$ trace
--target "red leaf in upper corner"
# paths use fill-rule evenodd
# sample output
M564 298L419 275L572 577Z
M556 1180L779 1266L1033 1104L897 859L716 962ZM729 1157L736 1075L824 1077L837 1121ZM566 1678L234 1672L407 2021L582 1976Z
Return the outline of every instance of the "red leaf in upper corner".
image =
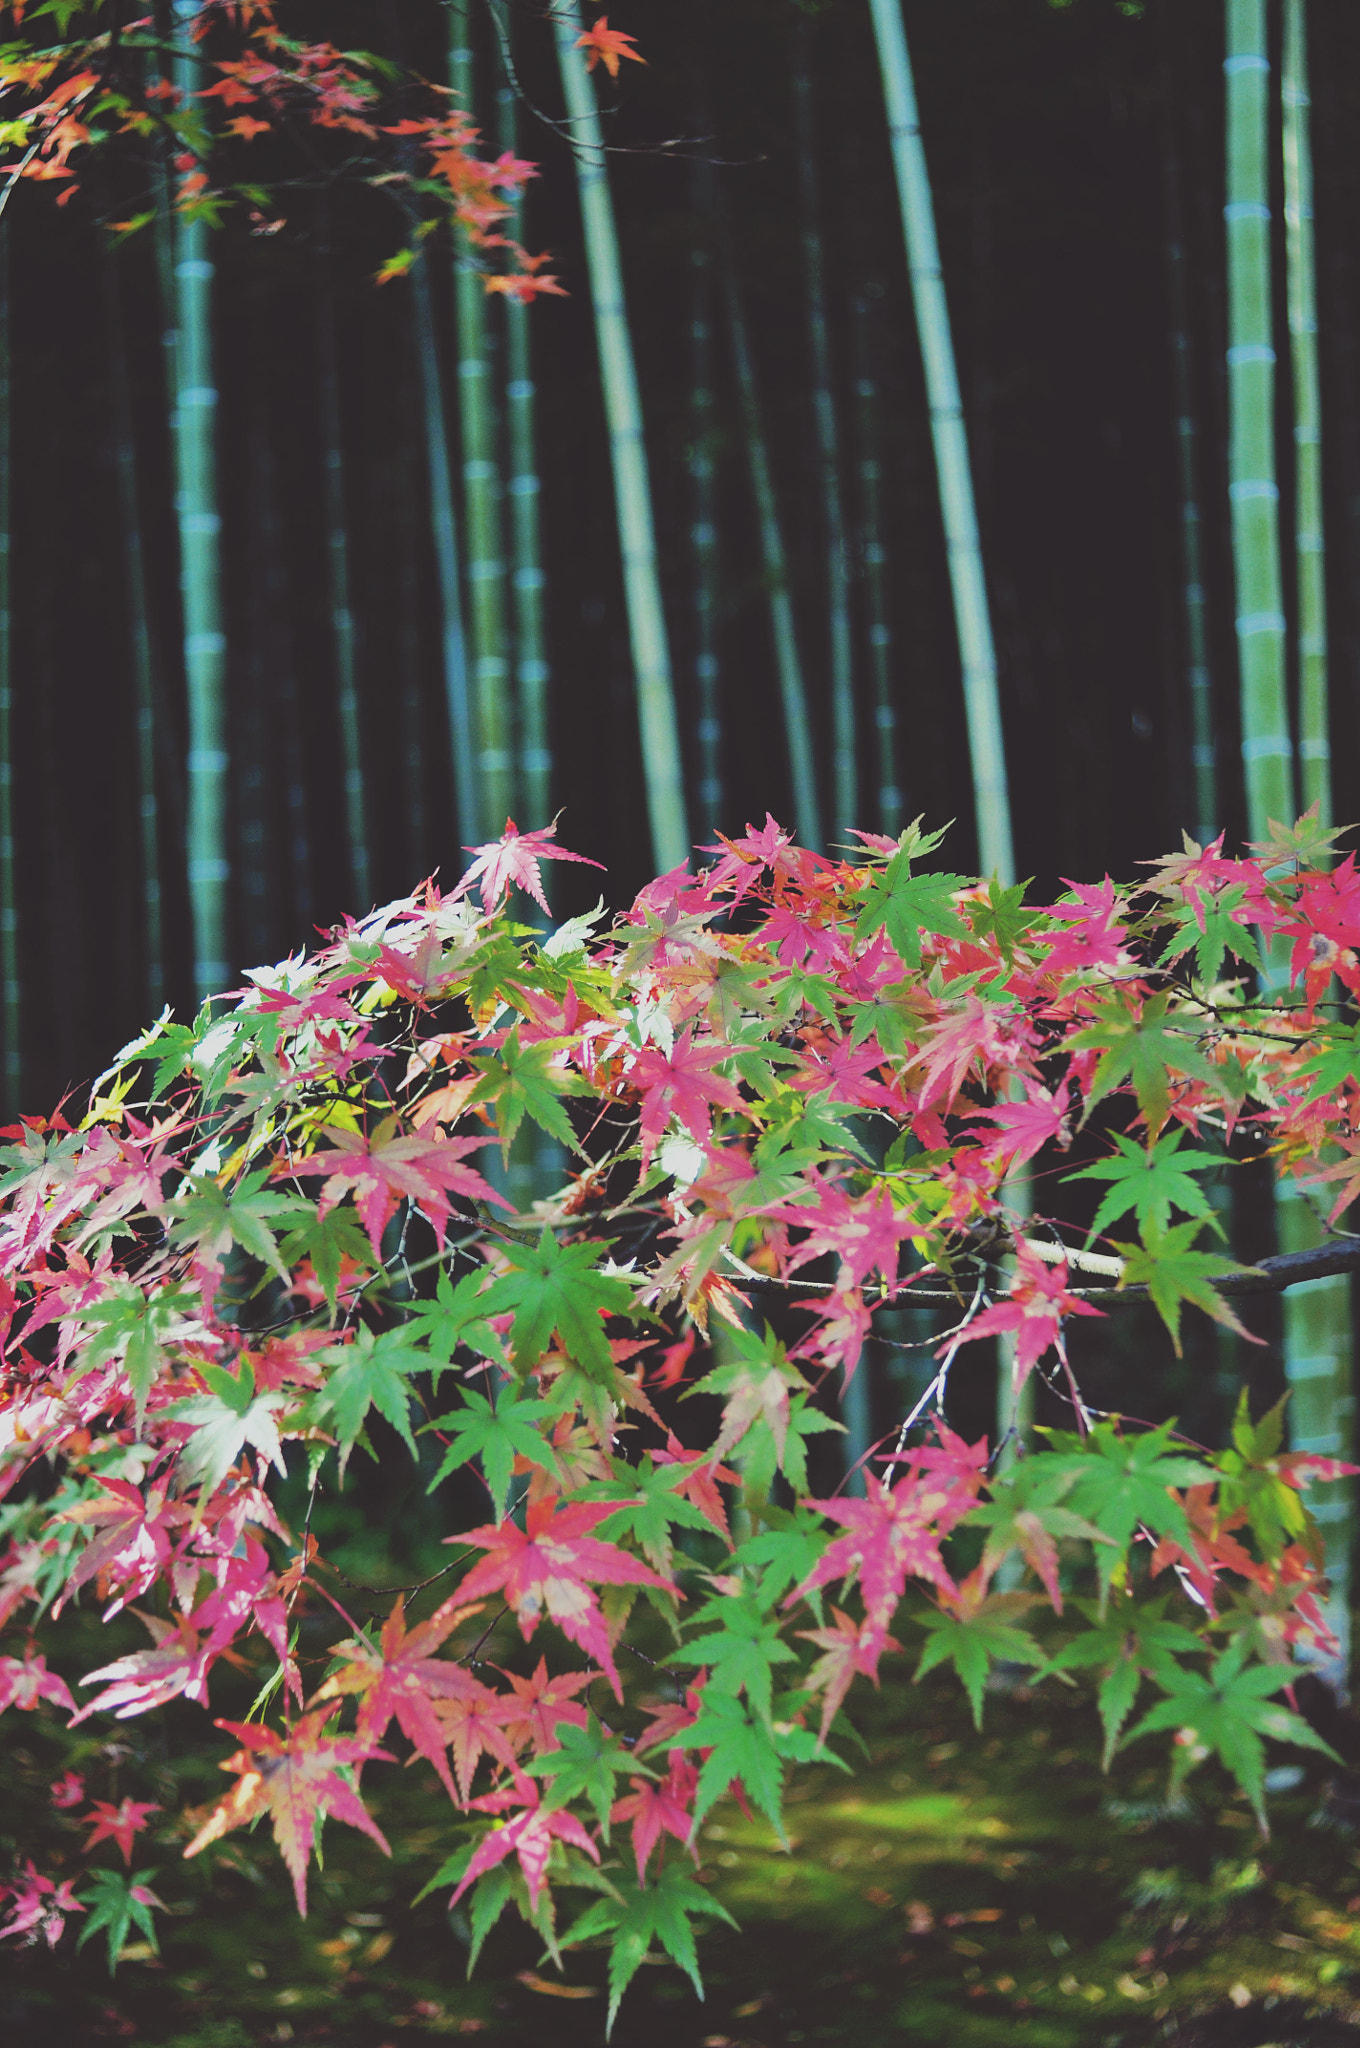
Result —
M326 1178L317 1209L323 1217L352 1185L357 1208L378 1257L383 1233L400 1200L409 1196L428 1218L441 1245L451 1209L448 1192L510 1208L477 1171L460 1163L466 1155L492 1141L485 1137L464 1139L400 1136L375 1144L363 1134L331 1127L329 1149L317 1151L302 1159L280 1160L273 1171L274 1178Z
M476 1879L514 1852L527 1882L531 1910L536 1910L546 1878L553 1838L559 1838L581 1848L598 1863L599 1850L578 1819L562 1809L545 1811L540 1807L538 1787L522 1777L514 1793L493 1794L472 1804L487 1811L504 1811L511 1801L524 1803L521 1811L481 1840L459 1885L449 1900L449 1910Z
M102 1801L91 1801L91 1818L84 1823L90 1830L85 1847L87 1853L103 1840L113 1840L121 1850L126 1864L130 1868L133 1837L146 1827L148 1815L162 1810L159 1804L140 1802L125 1797L117 1807Z
M618 77L620 59L625 58L641 63L647 62L631 46L637 39L622 32L608 29L607 16L602 15L591 28L578 37L574 47L586 49L587 69L592 70L602 61L611 77Z
M463 849L477 856L452 893L455 898L468 892L479 879L482 907L490 912L513 884L523 888L547 914L548 906L543 890L540 865L542 859L566 860L603 868L603 864L548 843L556 835L557 819L546 827L521 834L513 819L507 817L505 832L498 841Z
M646 1865L664 1830L688 1846L697 1865L699 1859L697 1846L689 1841L693 1830L692 1809L700 1771L681 1750L672 1750L668 1756L669 1769L667 1778L658 1784L636 1776L629 1781L634 1791L617 1801L611 1809L611 1822L631 1820L633 1844L639 1885L645 1883Z
M964 1332L949 1341L956 1344L1010 1331L1016 1332L1013 1371L1014 1384L1018 1391L1045 1350L1060 1340L1063 1321L1071 1314L1103 1316L1105 1312L1067 1291L1068 1270L1065 1260L1050 1266L1027 1244L1022 1245L1017 1259L1017 1282L1007 1297L968 1323Z
M523 1531L508 1519L445 1540L485 1548L489 1554L463 1581L458 1597L474 1600L500 1590L515 1613L526 1641L545 1615L601 1666L619 1699L623 1693L613 1659L604 1615L590 1588L592 1584L637 1584L674 1592L674 1587L637 1558L588 1532L619 1509L621 1502L562 1504L547 1499L529 1506Z
M450 1737L433 1709L437 1699L475 1699L487 1690L468 1672L450 1660L432 1654L464 1619L479 1606L448 1602L425 1622L407 1632L404 1622L404 1600L400 1595L384 1626L378 1649L361 1636L340 1644L336 1654L345 1660L345 1669L330 1675L315 1696L315 1702L353 1693L361 1696L356 1733L364 1742L380 1741L393 1717L416 1750L434 1765L452 1800L457 1798L445 1751Z
M306 1918L306 1869L318 1816L331 1815L364 1831L390 1856L390 1847L353 1788L338 1772L373 1757L391 1758L372 1744L356 1737L326 1737L319 1732L336 1709L332 1704L295 1722L286 1737L269 1728L224 1721L215 1724L240 1737L244 1746L221 1764L222 1769L238 1772L238 1781L184 1851L187 1860L224 1834L269 1812L277 1845L292 1876L299 1914Z

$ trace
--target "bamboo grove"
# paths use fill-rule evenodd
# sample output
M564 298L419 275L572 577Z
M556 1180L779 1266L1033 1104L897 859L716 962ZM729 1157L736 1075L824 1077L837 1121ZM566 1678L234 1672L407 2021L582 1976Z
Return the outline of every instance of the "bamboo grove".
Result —
M956 817L984 876L1119 870L1182 827L1260 844L1310 804L1319 836L1356 804L1360 451L1352 279L1337 223L1360 44L1342 6L1322 0L1205 0L1199 5L993 0L947 12L891 1L688 14L682 31L645 3L624 23L570 5L315 7L296 26L326 44L251 45L252 14L170 0L152 12L11 6L0 316L0 1057L9 1110L44 1105L164 1003L182 1015L331 919L439 869L446 881L513 816L538 828L566 801L575 841L627 879L679 867L699 839L775 808L819 854L861 827L896 836L913 812ZM994 302L1033 309L1041 250L991 117L1015 67L1049 76L1072 143L1105 131L1127 262L1078 283L1133 394L1065 359L1054 315L1042 379ZM1352 1445L1350 1279L1325 1271L1285 1297L1276 1334L1297 1453L1344 1460ZM1315 1205L1249 1167L1214 1192L1215 1214L1233 1233L1303 1256L1326 1234ZM1319 1504L1331 1586L1329 1676L1345 1687L1353 1508L1341 1488ZM524 1203L562 1171L561 1136L525 1129L490 1181ZM121 27L69 107L39 61L56 38L96 32L104 11ZM67 530L84 556L72 625L36 554ZM846 1416L853 1472L882 1405L874 1347ZM93 145L114 62L141 112L106 150ZM289 92L311 125L301 152L271 124ZM1070 403L1069 451L1055 483L1044 431ZM1288 981L1285 956L1265 951L1254 971L1267 991ZM54 817L41 792L58 776L80 817ZM1221 1379L1246 1366L1232 1336L1216 1341ZM46 472L82 475L75 514ZM572 878L554 894L562 914L588 904ZM219 54L244 22L245 60Z

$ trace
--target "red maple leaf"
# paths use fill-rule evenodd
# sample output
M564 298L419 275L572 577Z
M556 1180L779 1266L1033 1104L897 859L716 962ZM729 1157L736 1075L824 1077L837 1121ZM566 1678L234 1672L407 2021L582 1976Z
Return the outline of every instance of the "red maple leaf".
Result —
M1119 918L1114 885L1108 875L1100 886L1066 882L1078 903L1041 906L1041 914L1063 920L1067 929L1055 935L1046 935L1049 950L1040 965L1044 974L1089 973L1093 968L1118 965L1123 954L1125 933Z
M608 29L607 16L601 15L591 28L578 37L574 47L586 49L587 70L592 70L602 61L611 77L618 77L620 59L625 58L641 63L647 62L631 46L637 39L622 32Z
M1035 1035L1024 1016L981 1001L975 992L968 991L963 1011L949 1015L920 1050L927 1074L917 1107L925 1110L938 1100L946 1111L978 1060L984 1069L1000 1067L1011 1073L1031 1065Z
M57 1674L49 1672L43 1656L30 1651L23 1661L8 1657L0 1658L0 1712L13 1705L24 1711L34 1711L41 1700L46 1699L66 1708L72 1714L76 1712L75 1703L65 1683Z
M72 1720L73 1727L96 1711L109 1712L123 1720L162 1705L181 1694L206 1706L206 1676L217 1650L202 1638L192 1619L181 1618L173 1625L136 1609L157 1638L153 1649L125 1656L88 1674L80 1683L84 1687L104 1682L107 1689L97 1698L86 1704Z
M834 1626L798 1633L819 1647L823 1653L810 1670L804 1682L808 1690L824 1692L823 1709L819 1738L823 1743L855 1675L869 1676L877 1685L879 1656L887 1650L901 1650L901 1645L891 1636L875 1633L869 1622L857 1623L833 1605Z
M491 1142L487 1137L431 1139L423 1135L381 1138L382 1125L373 1142L363 1133L331 1128L331 1146L301 1159L281 1160L273 1170L273 1178L325 1178L317 1212L323 1218L349 1187L353 1187L355 1204L377 1256L381 1256L381 1237L401 1198L411 1198L431 1223L441 1246L450 1212L449 1191L470 1199L510 1206L476 1170L461 1164L465 1155Z
M139 1802L125 1797L117 1807L102 1801L91 1801L92 1818L84 1823L90 1830L86 1845L87 1854L101 1841L107 1839L115 1841L123 1854L126 1866L130 1867L133 1837L146 1827L148 1815L162 1810L158 1804Z
M531 1910L536 1910L545 1881L554 1837L584 1850L598 1864L599 1850L580 1822L566 1810L542 1810L537 1785L521 1777L515 1789L492 1793L471 1803L478 1810L501 1814L518 1805L522 1810L485 1837L479 1844L460 1883L449 1901L449 1911L474 1881L513 1852L517 1856L528 1887Z
M1023 1385L1034 1365L1050 1346L1061 1343L1062 1324L1068 1315L1104 1316L1105 1312L1067 1291L1068 1268L1064 1259L1050 1266L1026 1243L1022 1243L1018 1255L1016 1284L1005 1298L969 1322L965 1331L950 1340L951 1346L1006 1332L1016 1332L1013 1377L1016 1391Z
M277 1845L292 1876L299 1915L306 1918L306 1869L318 1816L331 1815L365 1832L390 1856L389 1845L352 1786L339 1773L343 1767L357 1765L374 1756L391 1760L386 1753L358 1737L326 1737L320 1732L336 1708L331 1704L296 1721L286 1736L262 1726L219 1721L215 1724L240 1738L244 1746L221 1764L221 1769L238 1772L238 1781L183 1852L189 1859L226 1833L269 1812Z
M524 1639L528 1640L545 1615L601 1666L619 1699L623 1693L613 1661L606 1620L590 1587L594 1584L647 1584L671 1592L676 1589L637 1558L588 1533L625 1504L616 1502L562 1505L548 1498L529 1506L523 1531L510 1521L482 1527L445 1541L485 1548L489 1554L463 1581L459 1598L476 1600L499 1590L517 1616Z
M637 1776L629 1779L633 1792L615 1802L610 1813L611 1822L632 1820L632 1838L639 1885L644 1884L647 1864L664 1831L688 1846L697 1865L698 1847L690 1842L693 1824L692 1808L700 1772L682 1750L672 1750L668 1757L669 1770L666 1779L658 1783Z
M517 1751L531 1745L537 1755L560 1746L556 1730L562 1723L584 1729L590 1725L588 1711L573 1698L598 1676L593 1670L549 1674L543 1658L529 1678L503 1671L513 1690L513 1697L503 1697L506 1738Z
M1068 1083L1064 1081L1057 1092L1051 1093L1035 1080L1026 1077L1024 1081L1024 1100L980 1112L972 1121L988 1121L998 1126L998 1135L985 1148L991 1155L1003 1158L1008 1167L1032 1160L1047 1142L1054 1141L1063 1150L1072 1142L1067 1120L1069 1110Z
M518 1703L473 1679L467 1691L451 1697L436 1697L432 1709L450 1751L462 1805L466 1805L480 1759L485 1753L507 1768L514 1769L516 1747L506 1729L519 1713Z
M455 898L466 893L479 878L482 907L490 912L514 884L524 889L547 914L549 906L544 895L539 862L544 859L566 860L603 868L603 864L548 843L556 835L557 823L521 834L512 818L507 818L505 831L498 841L464 849L476 857L452 893Z
M986 1440L970 1447L941 1424L939 1446L920 1446L907 1455L908 1473L893 1487L874 1482L863 1499L811 1500L807 1504L843 1526L848 1533L834 1540L790 1600L838 1579L858 1578L866 1612L862 1670L875 1676L878 1658L889 1644L888 1625L909 1576L919 1577L949 1593L955 1589L940 1552L940 1541L971 1508L981 1482L986 1453Z
M355 1734L368 1744L380 1741L394 1716L417 1752L433 1764L452 1799L458 1798L445 1753L450 1736L433 1709L436 1699L465 1699L475 1702L486 1690L469 1672L447 1659L432 1654L477 1606L447 1602L428 1620L407 1632L404 1622L404 1598L399 1596L383 1628L378 1648L360 1636L339 1645L336 1654L345 1660L345 1668L329 1677L314 1696L314 1702L350 1694L361 1696Z
M732 1047L717 1041L694 1045L692 1027L685 1030L669 1054L650 1044L635 1057L623 1075L626 1083L642 1095L640 1130L644 1170L672 1115L676 1115L699 1144L706 1144L710 1136L710 1112L712 1105L741 1110L742 1098L734 1084L710 1071L715 1064L731 1056Z
M889 1289L896 1283L900 1242L925 1235L925 1229L912 1215L896 1213L890 1190L882 1185L862 1197L849 1197L838 1183L824 1179L815 1169L808 1169L803 1180L817 1198L812 1203L774 1203L764 1213L807 1231L808 1235L786 1262L786 1275L829 1252L835 1252L840 1262L837 1290L860 1286L876 1267Z

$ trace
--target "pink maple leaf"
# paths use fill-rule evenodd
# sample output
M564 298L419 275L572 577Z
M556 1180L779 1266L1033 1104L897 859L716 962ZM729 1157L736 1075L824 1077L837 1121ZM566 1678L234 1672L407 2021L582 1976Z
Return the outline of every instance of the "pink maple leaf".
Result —
M973 1120L990 1122L998 1126L998 1136L987 1145L988 1152L1004 1159L1008 1167L1028 1162L1051 1140L1065 1150L1072 1140L1066 1119L1069 1112L1068 1085L1065 1080L1056 1092L1051 1093L1035 1080L1026 1078L1024 1082L1024 1100L983 1111Z
M1065 1259L1049 1266L1027 1243L1022 1243L1017 1260L1017 1280L1008 1296L972 1320L963 1333L949 1340L952 1345L1013 1331L1016 1335L1013 1378L1017 1391L1023 1385L1034 1365L1050 1346L1061 1342L1062 1324L1068 1315L1104 1316L1105 1312L1067 1290L1068 1271Z
M87 1853L103 1840L113 1840L121 1850L126 1865L130 1867L134 1835L145 1829L149 1815L162 1810L157 1803L139 1802L125 1797L117 1807L105 1801L91 1801L91 1818L84 1823L90 1830L86 1844Z
M667 1777L658 1783L637 1776L629 1779L633 1791L616 1801L611 1810L611 1822L631 1820L633 1845L639 1885L644 1884L647 1864L664 1831L688 1846L697 1865L698 1849L690 1840L693 1829L692 1809L700 1772L681 1749L669 1752Z
M511 1206L476 1170L461 1164L465 1155L492 1141L484 1137L465 1139L398 1136L375 1143L362 1133L330 1128L331 1146L300 1159L280 1160L273 1170L273 1178L326 1178L317 1213L323 1217L352 1186L357 1210L370 1236L375 1255L380 1257L382 1233L402 1198L410 1198L430 1220L441 1247L450 1211L449 1192L471 1199Z
M22 1662L13 1658L0 1658L0 1713L12 1705L24 1711L33 1711L44 1698L63 1707L70 1713L76 1713L75 1703L64 1681L56 1674L48 1671L45 1658L31 1651Z
M51 1948L63 1934L66 1914L85 1912L86 1908L76 1899L72 1890L73 1880L66 1880L59 1886L51 1879L39 1874L30 1860L25 1866L18 1880L4 1887L13 1904L10 1918L0 1930L0 1940L26 1935L35 1941L40 1933Z
M1085 885L1067 881L1067 886L1078 900L1076 904L1059 904L1041 907L1041 914L1063 920L1068 929L1048 938L1049 950L1041 965L1044 973L1058 975L1118 964L1124 951L1124 930L1119 920L1113 881L1107 876L1101 885Z
M634 1059L623 1078L643 1096L640 1124L644 1170L672 1115L676 1115L699 1144L708 1143L711 1107L742 1108L742 1098L735 1085L710 1070L731 1054L731 1047L721 1041L694 1045L690 1027L678 1038L670 1055L649 1044Z
M619 1509L620 1502L562 1504L547 1498L529 1506L524 1530L508 1520L444 1540L487 1549L488 1555L461 1583L459 1598L471 1601L499 1591L516 1614L523 1637L528 1640L543 1617L551 1620L601 1666L619 1699L623 1694L612 1656L607 1623L591 1588L592 1584L638 1584L674 1591L673 1586L638 1559L588 1532Z
M826 1253L834 1253L840 1261L837 1289L858 1288L876 1267L888 1289L896 1283L900 1242L925 1235L925 1229L911 1214L896 1212L890 1190L883 1184L864 1196L850 1197L837 1182L825 1180L814 1168L803 1177L816 1199L806 1204L788 1202L773 1204L764 1213L808 1232L786 1262L786 1276Z
M537 1786L521 1777L515 1789L492 1793L471 1803L478 1810L501 1813L518 1804L522 1810L485 1837L479 1844L458 1887L449 1899L449 1911L477 1878L512 1854L516 1855L528 1887L531 1910L536 1911L545 1881L554 1837L582 1849L598 1864L599 1850L580 1822L566 1810L542 1810Z
M467 893L478 880L483 908L490 912L513 885L521 886L547 914L549 907L544 895L539 862L544 859L566 860L603 868L603 864L549 843L556 833L557 823L522 834L512 819L507 817L506 829L498 841L464 849L476 857L452 893L454 898Z

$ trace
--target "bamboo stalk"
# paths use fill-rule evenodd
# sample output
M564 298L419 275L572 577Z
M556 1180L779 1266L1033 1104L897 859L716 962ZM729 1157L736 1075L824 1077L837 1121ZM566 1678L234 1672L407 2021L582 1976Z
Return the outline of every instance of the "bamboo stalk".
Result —
M967 439L939 255L928 170L922 145L912 72L899 0L870 0L892 148L915 313L924 369L963 678L980 868L1011 884L1015 868L996 661L977 526Z
M717 629L718 590L717 475L714 429L714 345L712 255L707 246L691 248L690 413L687 467L690 481L693 665L695 717L694 730L700 811L709 831L725 827L722 718ZM696 218L702 222L712 216L712 167L702 162L696 170Z
M22 1079L22 993L18 962L18 912L16 888L13 799L11 553L12 481L10 254L9 223L0 221L0 1019L3 1025L0 1055L4 1108L11 1114L20 1107Z
M671 666L656 549L648 467L632 342L627 318L613 209L607 176L603 127L584 53L575 46L582 29L577 0L557 0L552 13L558 62L574 153L612 465L653 859L663 872L686 862L690 848Z
M458 378L471 668L481 815L491 834L499 833L515 805L505 563L501 512L502 492L488 354L489 342L486 292L470 252L464 251L455 264L455 302L458 348ZM475 111L474 63L465 4L450 9L449 82L463 111Z
M326 524L328 590L350 879L350 900L357 915L372 904L373 892L366 812L362 730L358 696L355 622L351 606L349 542L345 498L345 470L341 420L339 367L328 205L323 202L317 283L318 391L322 448L323 510Z
M178 217L174 224L176 321L174 431L188 730L187 860L196 994L201 999L229 986L228 905L230 866L227 843L228 755L226 742L225 637L221 599L220 520L217 496L215 434L218 393L214 381L211 315L214 266L209 258L207 224ZM188 55L174 58L175 83L187 101L200 83ZM175 29L187 39L189 23L199 11L198 0L174 0Z
M1166 268L1170 331L1173 405L1175 414L1180 515L1182 594L1191 731L1195 835L1201 844L1208 844L1216 833L1219 810L1211 667L1209 658L1198 435L1194 390L1185 216L1179 166L1168 112L1163 149L1164 189L1167 227Z
M1299 753L1304 806L1316 802L1324 826L1332 815L1328 705L1328 652L1321 466L1321 415L1318 364L1307 36L1303 0L1285 0L1282 83L1287 292L1295 421L1295 542L1298 593ZM1335 1274L1288 1293L1284 1303L1286 1366L1291 1384L1290 1439L1294 1449L1351 1459L1355 1440L1350 1276ZM1327 1615L1341 1643L1341 1653L1323 1673L1342 1694L1348 1689L1351 1642L1350 1591L1357 1524L1355 1483L1344 1480L1318 1489L1310 1505L1323 1534L1326 1569L1331 1586ZM1286 1182L1280 1189L1281 1248L1298 1250L1321 1241L1320 1222L1299 1192Z
M1250 836L1265 839L1268 818L1293 818L1293 754L1286 697L1274 429L1275 354L1272 329L1268 155L1268 73L1265 0L1227 0L1226 222L1229 290L1228 372L1230 419L1229 471L1242 713L1242 742Z
M144 972L148 1010L155 1015L165 1000L156 755L156 694L125 325L120 295L117 261L106 244L100 256L110 361L110 398L134 697L134 745Z
M730 244L724 238L723 257L729 339L743 423L743 440L756 516L789 765L795 826L802 843L817 852L825 848L810 718L789 583L787 562L771 473L737 273Z
M544 614L545 578L541 560L540 487L536 454L536 388L533 380L529 308L513 298L505 301L506 363L505 405L510 473L508 486L513 567L512 579L517 727L519 736L519 780L526 820L532 828L546 822L552 813L551 788L552 764L549 698L551 678ZM507 87L499 95L501 149L517 155L517 94ZM551 885L545 873L545 889L550 895Z
M826 547L826 603L829 640L829 679L831 712L833 828L843 833L855 827L859 816L856 722L850 604L850 578L841 474L842 464L831 358L811 79L813 27L804 16L799 20L793 84L814 419L820 471L819 486Z
M418 261L411 273L416 351L424 417L424 445L441 615L441 654L459 835L466 846L482 842L484 823L477 782L460 574L459 545L444 408L427 265Z
M871 305L862 297L854 305L855 410L859 548L864 596L874 718L876 823L879 830L895 837L903 825L905 800L898 776L897 719L892 673L892 633L888 608L883 516L882 465L877 451L883 446L883 424L870 346Z
M1282 92L1284 185L1289 320L1295 418L1295 541L1298 592L1299 756L1303 806L1318 802L1321 822L1329 826L1332 813L1328 703L1328 656L1322 492L1322 440L1317 335L1312 162L1305 6L1302 0L1285 0Z

